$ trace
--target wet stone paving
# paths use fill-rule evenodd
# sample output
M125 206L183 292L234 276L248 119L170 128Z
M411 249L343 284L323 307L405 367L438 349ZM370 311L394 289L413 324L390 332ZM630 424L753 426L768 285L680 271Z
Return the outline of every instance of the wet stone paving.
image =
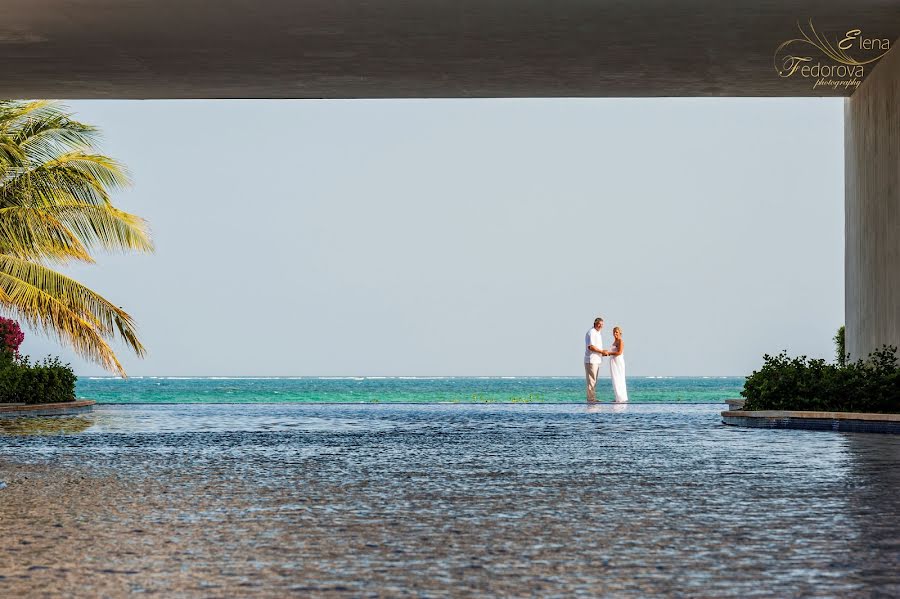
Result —
M80 416L0 420L0 534L0 597L120 596L132 593L176 597L445 597L486 596L597 597L887 597L900 595L900 437L891 435L731 428L720 424L724 404L574 405L400 405L106 405Z

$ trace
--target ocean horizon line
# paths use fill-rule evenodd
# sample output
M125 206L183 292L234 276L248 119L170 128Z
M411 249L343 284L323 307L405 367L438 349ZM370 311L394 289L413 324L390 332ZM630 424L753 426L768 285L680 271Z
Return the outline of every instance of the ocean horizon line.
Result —
M143 379L160 380L450 380L454 379L485 380L552 379L557 380L582 380L584 376L572 375L517 375L513 376L501 375L345 375L273 375L269 376L261 375L143 375L123 377L112 375L75 375L79 378L91 380L139 380ZM630 375L625 378L636 379L721 379L744 378L749 375Z
M585 380L579 376L553 377L474 376L464 377L438 376L295 376L289 377L239 376L140 376L126 379L106 376L79 379L76 386L78 396L111 403L116 402L132 403L173 401L177 403L210 402L242 403L265 402L314 402L318 403L405 402L530 402L566 403L584 399ZM632 376L627 379L631 401L690 400L716 400L737 395L745 383L744 377L710 376L693 377L657 376ZM599 393L604 396L609 390L605 385Z
M598 406L656 405L712 405L725 404L727 400L689 401L660 401L630 400L626 402L604 401L599 400L595 403L588 403L584 400L552 401L537 400L521 401L493 400L423 401L399 401L395 400L387 401L305 400L301 401L291 400L239 401L118 401L96 400L96 405L108 406L113 405L133 406L186 405L201 405L205 406L228 405L359 405L384 406L407 405L575 405Z

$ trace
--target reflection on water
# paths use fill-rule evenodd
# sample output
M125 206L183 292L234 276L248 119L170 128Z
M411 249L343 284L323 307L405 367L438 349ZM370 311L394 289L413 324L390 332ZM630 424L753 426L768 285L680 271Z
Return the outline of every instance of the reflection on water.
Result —
M90 417L80 416L26 416L24 417L10 417L0 418L0 435L36 435L69 434L79 433L89 428L94 422Z
M900 596L897 556L900 552L900 543L896 495L900 489L900 445L894 435L880 435L848 434L846 446L849 458L849 475L847 480L850 526L842 533L852 547L852 552L861 564L859 577L866 581L868 587L881 589L885 596Z
M387 595L732 596L867 596L900 594L899 495L900 439L894 436L731 428L720 425L720 405L269 405L101 406L83 420L88 424L77 434L0 436L0 478L10 483L0 494L0 588L7 594L63 594L74 587L91 596L146 592L183 596Z
M586 405L586 413L623 413L627 411L629 404L624 402L614 402L612 403L598 403Z

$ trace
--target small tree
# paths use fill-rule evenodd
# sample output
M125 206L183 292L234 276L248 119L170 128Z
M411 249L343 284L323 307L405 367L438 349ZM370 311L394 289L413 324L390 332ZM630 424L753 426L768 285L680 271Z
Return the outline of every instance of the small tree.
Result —
M839 367L845 367L849 356L846 352L845 345L845 326L843 325L838 329L836 334L833 339L835 344L836 358L836 362Z

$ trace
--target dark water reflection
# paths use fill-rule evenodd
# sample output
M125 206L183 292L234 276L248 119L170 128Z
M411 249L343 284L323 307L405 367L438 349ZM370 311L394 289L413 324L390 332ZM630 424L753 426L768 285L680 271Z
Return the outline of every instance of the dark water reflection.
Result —
M0 494L0 593L53 593L78 588L87 596L138 591L187 596L305 595L366 596L532 595L551 596L864 596L900 594L900 437L733 428L720 425L720 405L629 405L624 411L568 405L266 405L105 406L86 416L78 426L28 434L0 427L0 478L10 483Z

